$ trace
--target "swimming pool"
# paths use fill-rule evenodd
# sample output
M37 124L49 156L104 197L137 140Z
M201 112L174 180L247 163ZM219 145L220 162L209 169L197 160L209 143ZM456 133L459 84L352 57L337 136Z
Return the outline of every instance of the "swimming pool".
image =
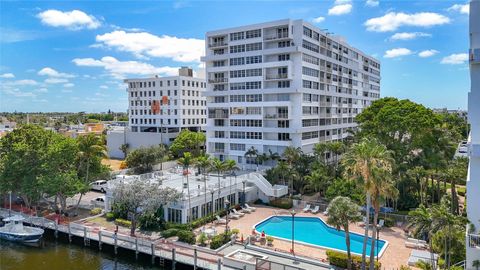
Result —
M329 226L323 222L323 220L317 217L295 217L294 229L295 231L295 242L304 243L302 244L317 246L324 248L346 252L345 233L343 230L339 231L334 228ZM268 235L285 240L291 241L292 235L292 216L272 216L255 225L255 230L260 233L263 231ZM363 235L350 232L351 252L359 255L362 253L363 241ZM378 251L381 256L388 243L383 240L377 240L378 246ZM370 255L371 238L369 238L367 246L367 255ZM377 253L377 249L375 245L375 257Z

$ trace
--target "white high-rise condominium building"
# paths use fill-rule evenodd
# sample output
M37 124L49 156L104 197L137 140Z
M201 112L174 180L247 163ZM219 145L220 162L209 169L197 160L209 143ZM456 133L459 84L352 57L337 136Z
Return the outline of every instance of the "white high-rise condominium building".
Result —
M474 264L475 261L480 261L480 168L480 77L480 0L472 0L470 3L470 51L469 55L470 65L471 90L468 96L468 119L471 126L471 130L469 138L469 166L467 180L467 216L470 222L469 229L466 239L466 269L479 269Z
M119 149L122 144L128 144L130 150L143 146L157 145L161 143L168 145L173 141L181 130L186 129L193 131L203 131L206 123L206 99L203 93L206 88L206 83L204 78L193 77L193 73L192 69L186 68L180 68L178 76L162 77L157 76L150 78L128 79L124 81L128 86L127 90L128 96L128 113L129 119L128 128L124 129L115 129L108 132L107 143L110 156L115 157L122 158L123 154Z
M343 139L349 135L348 131L357 127L353 118L372 102L380 97L380 65L379 61L346 43L343 38L331 35L302 20L282 20L207 32L206 37L206 55L202 58L206 65L207 87L207 152L222 159L233 159L243 166L254 163L254 158L244 156L246 151L253 146L260 153L282 153L287 146L299 147L306 153L312 153L313 145L319 142Z

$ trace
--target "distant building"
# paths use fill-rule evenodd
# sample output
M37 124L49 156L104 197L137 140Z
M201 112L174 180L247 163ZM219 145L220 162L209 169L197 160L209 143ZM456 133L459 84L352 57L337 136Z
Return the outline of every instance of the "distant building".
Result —
M203 131L206 123L206 99L203 94L206 87L205 79L193 76L193 70L189 68L183 67L179 69L179 76L145 78L143 79L127 79L124 81L128 86L127 90L128 96L128 117L129 115L128 127L124 128L116 127L107 132L107 146L110 157L119 158L123 158L124 155L120 148L122 144L128 144L130 150L144 146L145 147L153 145L164 144L168 145L174 140L181 130L186 129L193 131Z
M76 138L80 136L83 136L91 134L97 135L101 135L104 131L105 127L105 123L87 123L83 124L75 125L70 125L65 128L62 128L58 130L58 132L64 135L72 138Z
M454 109L440 108L442 109L433 109L434 112L439 113L443 113L456 114L460 117L465 120L467 120L467 118L468 114L466 110Z
M246 152L253 146L260 154L270 152L282 154L286 147L299 147L306 153L311 153L315 144L321 142L343 140L356 128L355 117L380 96L380 62L346 42L344 38L335 36L303 20L287 20L282 20L207 32L205 40L206 54L202 59L206 64L208 117L206 131L208 153L221 159L234 159L242 168L256 162L255 157L245 157Z
M14 131L12 130L16 128L16 122L10 121L5 117L1 117L0 120L0 137L2 137L6 135L9 132Z

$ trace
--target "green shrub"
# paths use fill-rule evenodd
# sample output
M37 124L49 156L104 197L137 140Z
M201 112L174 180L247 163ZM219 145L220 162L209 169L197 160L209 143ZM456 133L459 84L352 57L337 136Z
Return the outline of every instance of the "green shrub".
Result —
M111 221L115 220L116 217L114 213L112 212L108 212L107 214L106 212L106 217L107 221Z
M208 238L206 234L205 233L201 233L198 238L197 240L200 246L206 246L206 242Z
M166 230L165 230L161 232L162 237L167 238L175 236L178 234L179 229L175 228L171 228Z
M184 242L190 244L195 244L195 234L191 231L183 230L179 230L177 233L177 235L179 239L179 241Z
M150 229L150 230L154 229L158 229L160 226L161 220L158 218L153 214L143 214L145 215L141 215L138 220L139 224L139 226L143 229Z
M271 236L266 236L266 240L269 242L273 242L274 240L275 239Z
M217 249L219 248L230 241L231 237L231 232L228 232L228 234L222 233L223 234L219 234L213 237L210 243L210 248L213 249Z
M131 226L131 221L120 218L116 218L118 219L115 219L115 223L116 225L130 228Z
M231 232L233 234L239 234L240 232L240 230L238 229L232 229Z
M90 210L90 215L99 215L102 211L102 209L100 208L94 208Z
M192 230L191 224L186 223L188 224L173 223L170 222L166 223L165 227L167 230L170 229L187 230Z
M269 204L270 205L274 207L280 208L283 209L291 209L293 206L293 200L289 198L281 198L279 199L271 200Z
M326 253L329 261L331 265L339 267L346 269L347 268L347 264L348 258L346 253L339 252L330 250L327 250ZM352 269L355 270L359 270L361 267L361 257L359 256L352 255ZM375 269L381 269L381 265L379 262L375 262ZM369 262L367 259L367 264L368 266Z

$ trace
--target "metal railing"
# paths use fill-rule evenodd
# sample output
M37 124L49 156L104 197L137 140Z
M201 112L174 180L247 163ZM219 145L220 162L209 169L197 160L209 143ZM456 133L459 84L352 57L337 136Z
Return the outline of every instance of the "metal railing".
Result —
M224 83L228 82L228 78L211 78L207 81L210 83Z
M211 48L214 47L227 46L228 44L228 43L224 41L220 41L218 42L213 42L208 44L210 45L207 45Z
M286 73L280 73L278 74L266 74L266 79L284 79L288 78L288 74Z

